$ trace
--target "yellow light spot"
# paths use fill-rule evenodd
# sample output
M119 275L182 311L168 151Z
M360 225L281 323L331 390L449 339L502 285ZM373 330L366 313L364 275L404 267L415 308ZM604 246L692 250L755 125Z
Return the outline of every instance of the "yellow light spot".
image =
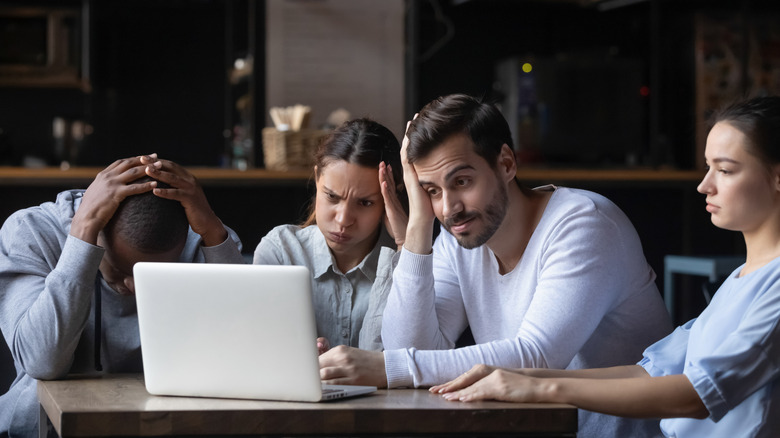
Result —
M524 63L522 66L522 68L523 72L528 73L530 73L531 72L533 67L532 66L530 63Z

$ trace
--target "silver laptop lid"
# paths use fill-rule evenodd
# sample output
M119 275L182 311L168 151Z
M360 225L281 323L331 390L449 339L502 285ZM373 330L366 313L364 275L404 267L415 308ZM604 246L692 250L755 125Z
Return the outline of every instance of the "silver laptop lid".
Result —
M310 272L303 266L279 266L143 262L133 266L146 387L151 394L302 401L319 401L321 396Z

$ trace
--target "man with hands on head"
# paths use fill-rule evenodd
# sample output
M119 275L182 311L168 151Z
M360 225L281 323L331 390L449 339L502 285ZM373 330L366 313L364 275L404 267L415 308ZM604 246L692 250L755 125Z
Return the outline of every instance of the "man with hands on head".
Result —
M18 211L8 218L0 231L0 327L14 359L17 376L8 392L0 398L0 436L35 436L37 432L38 405L35 379L58 379L68 374L101 371L106 373L141 372L142 366L132 271L138 261L243 263L240 240L233 231L225 227L210 207L196 179L181 166L153 155L118 160L100 172L86 190L71 190L60 193L55 201Z
M639 238L627 217L609 200L592 192L548 186L530 190L516 180L517 168L508 126L496 107L465 95L450 95L431 101L408 126L402 149L402 161L410 208L408 227L384 314L382 335L385 351L379 354L340 346L320 356L321 378L328 383L369 384L384 387L427 387L447 382L478 364L508 367L574 369L636 363L645 347L671 332L672 325L654 281L656 276L645 260ZM581 411L580 436L659 436L658 421L629 420ZM455 349L455 342L469 326L477 345ZM443 229L432 245L434 220L438 217Z

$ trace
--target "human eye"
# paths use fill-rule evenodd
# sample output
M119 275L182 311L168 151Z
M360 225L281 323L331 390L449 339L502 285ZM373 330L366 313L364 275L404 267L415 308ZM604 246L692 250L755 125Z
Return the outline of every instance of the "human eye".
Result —
M339 197L335 194L331 192L324 192L324 195L325 199L331 202L335 203L339 201Z
M459 187L467 187L469 186L471 182L471 178L465 177L462 177L458 178L454 181L456 186Z
M735 172L733 167L727 164L725 165L718 165L716 169L716 173L717 172L724 175L729 175Z
M366 207L370 207L376 204L375 203L375 202L371 200L361 200L360 203L361 206Z
M439 188L435 187L429 187L425 189L427 194L432 198L436 197L440 195L441 191Z

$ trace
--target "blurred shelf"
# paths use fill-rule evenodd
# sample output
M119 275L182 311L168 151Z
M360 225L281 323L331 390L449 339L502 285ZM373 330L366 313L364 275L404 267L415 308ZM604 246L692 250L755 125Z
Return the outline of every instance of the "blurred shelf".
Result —
M577 183L600 184L644 184L655 185L688 183L697 183L703 176L703 171L687 170L623 169L567 169L521 168L517 174L520 181L528 183L542 183L565 184ZM304 185L309 184L312 174L310 170L276 171L261 169L252 169L241 171L233 169L194 167L188 169L199 181L204 186L267 186ZM102 168L94 167L76 167L65 170L56 167L38 168L7 167L0 166L0 185L11 186L27 185L34 186L69 186L76 187L88 185Z
M536 183L567 184L610 185L620 184L627 185L647 185L651 186L688 184L697 183L703 178L705 172L696 170L652 169L641 168L631 169L574 169L521 167L518 171L518 177L520 181L528 183Z
M262 169L253 169L242 171L232 169L197 167L187 168L198 180L202 186L242 186L303 185L308 184L312 172L307 170L285 171L273 171ZM36 168L29 168L0 166L0 185L61 186L76 187L88 185L102 169L97 167L75 167L65 170L56 167Z

